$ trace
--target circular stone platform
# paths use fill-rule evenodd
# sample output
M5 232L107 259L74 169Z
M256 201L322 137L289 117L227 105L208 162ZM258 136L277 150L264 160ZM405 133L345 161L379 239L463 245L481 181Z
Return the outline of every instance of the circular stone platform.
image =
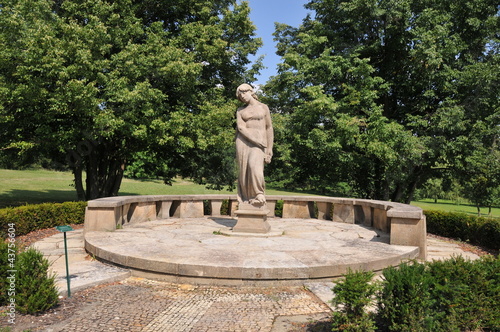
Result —
M259 236L226 236L236 223L236 219L208 217L188 219L166 219L133 224L112 232L85 232L85 248L99 259L130 268L134 275L164 279L174 282L204 283L226 285L243 284L247 285L280 284L299 284L310 279L330 279L346 273L349 269L380 270L388 266L397 265L403 260L418 257L419 247L389 245L389 235L371 228L362 226L315 219L292 219L268 218L273 233L280 232L280 236L267 237L263 234Z

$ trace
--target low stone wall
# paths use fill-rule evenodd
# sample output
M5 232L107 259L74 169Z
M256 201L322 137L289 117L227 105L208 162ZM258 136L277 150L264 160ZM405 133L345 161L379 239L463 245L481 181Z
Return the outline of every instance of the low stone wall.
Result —
M269 210L269 217L275 217L275 207L277 201L283 201L282 218L297 218L304 219L315 218L353 224L359 224L390 233L390 245L418 246L420 251L419 259L426 259L426 219L421 208L405 204L391 202L372 200L314 196L284 196L270 195L266 197ZM169 218L199 218L204 217L204 201L211 205L212 216L221 217L221 207L224 200L229 202L228 216L233 216L237 206L236 195L148 195L146 196L120 196L97 199L88 202L85 219L85 232L96 231L113 231L126 224Z

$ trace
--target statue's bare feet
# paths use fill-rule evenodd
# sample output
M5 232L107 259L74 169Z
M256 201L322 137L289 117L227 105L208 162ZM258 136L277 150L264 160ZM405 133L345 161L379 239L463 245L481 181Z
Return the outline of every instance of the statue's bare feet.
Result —
M250 200L250 204L254 206L258 206L259 207L265 205L266 201L265 196L262 194L258 194L254 199Z

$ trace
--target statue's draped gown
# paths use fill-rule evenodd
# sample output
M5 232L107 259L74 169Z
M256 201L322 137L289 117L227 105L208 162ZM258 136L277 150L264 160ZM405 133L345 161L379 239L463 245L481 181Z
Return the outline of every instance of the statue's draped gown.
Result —
M236 152L239 169L238 186L238 201L248 203L260 194L264 195L265 184L264 179L264 168L265 148L257 146L255 142L260 142L263 146L268 146L268 141L267 131L270 124L268 112L261 103L253 106L248 106L237 111L237 123L238 129L236 137Z

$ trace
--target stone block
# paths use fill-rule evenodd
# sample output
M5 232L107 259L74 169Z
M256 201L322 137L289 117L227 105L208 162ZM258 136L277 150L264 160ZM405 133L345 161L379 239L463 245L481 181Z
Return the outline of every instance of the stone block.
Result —
M277 200L267 200L266 203L268 210L269 210L268 217L275 217L275 209Z
M238 201L236 200L230 200L229 203L229 215L234 217L235 216L236 216L235 212L237 209L238 205Z
M223 202L223 200L221 199L212 199L211 201L210 199L211 205L211 216L217 217L221 216L221 209Z
M373 211L373 226L374 228L388 233L390 230L390 226L389 219L387 216L387 211L382 209L374 208Z
M178 218L200 218L204 216L204 212L203 201L201 200L199 201L176 201L172 204L172 208L174 212L171 215Z
M85 214L85 232L92 231L112 231L116 230L116 226L122 218L121 213L121 207L87 207Z
M283 204L283 209L282 218L294 218L307 219L311 218L311 215L309 205L307 201L289 201L285 200Z
M267 233L270 231L271 227L267 220L267 216L270 210L264 209L240 209L234 212L238 217L237 223L233 228L233 232L252 233Z
M362 223L366 226L371 227L373 226L373 208L369 206L363 205L361 207L363 211L364 219L364 223Z
M131 204L130 208L128 212L128 219L129 223L133 223L149 221L158 219L157 218L156 208L156 204L153 200L153 202L140 202L135 204Z
M323 220L332 220L332 212L331 214L333 204L328 202L317 202L318 214L318 219Z
M170 217L170 210L172 205L172 201L162 201L160 202L161 206L158 214L158 218L163 219L171 218Z
M426 241L427 237L426 226L426 219L425 215L420 219L398 218L391 218L390 243L392 245L415 246L419 247L420 252L419 254L419 258L425 260L427 255L427 246Z
M121 207L121 219L119 222L123 225L129 222L129 211L131 204L129 203L130 204L125 204L122 206Z
M341 222L345 223L354 224L355 222L354 209L353 205L347 204L339 204L335 203L333 207L333 213L332 220L336 222Z

